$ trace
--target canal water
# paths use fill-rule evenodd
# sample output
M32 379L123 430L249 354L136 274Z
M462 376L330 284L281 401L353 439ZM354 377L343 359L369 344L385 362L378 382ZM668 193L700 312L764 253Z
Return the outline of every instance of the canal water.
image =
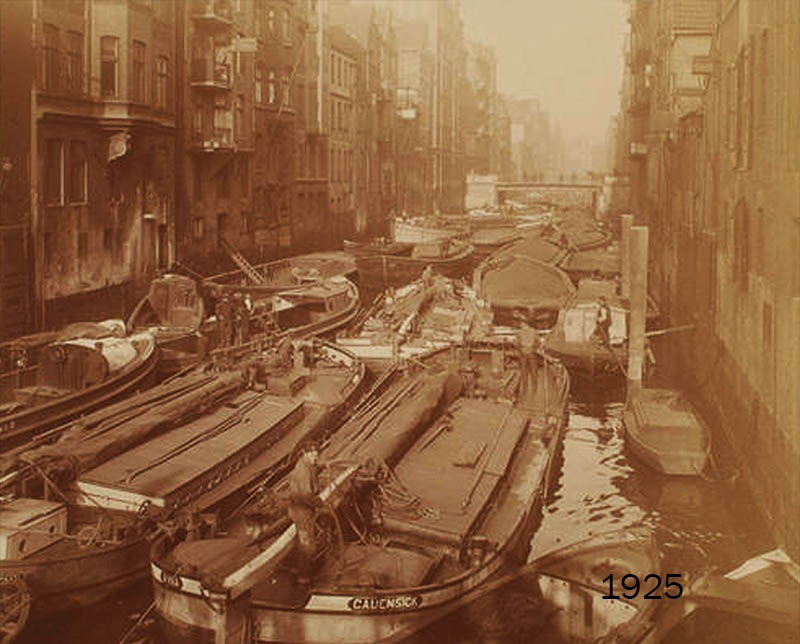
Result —
M599 533L641 525L652 528L662 549L662 573L692 573L713 565L727 571L746 558L773 548L758 512L741 480L734 485L695 478L678 479L661 476L641 465L625 448L621 423L625 391L607 391L599 394L577 391L573 393L563 451L563 462L557 487L543 513L542 524L532 540L531 557ZM137 622L151 603L149 585L145 583L96 606L61 621L31 625L21 641L27 644L69 643L116 644ZM486 627L486 633L476 629L474 615L469 621L457 613L417 636L414 641L444 644L451 642L509 642L531 641L529 634L522 640L520 635L535 616L526 613L525 598L517 598L513 610L505 611L499 628L497 615L487 615L481 621ZM126 644L161 644L158 626L150 613L125 640ZM559 642L554 634L543 630L534 636L537 642Z

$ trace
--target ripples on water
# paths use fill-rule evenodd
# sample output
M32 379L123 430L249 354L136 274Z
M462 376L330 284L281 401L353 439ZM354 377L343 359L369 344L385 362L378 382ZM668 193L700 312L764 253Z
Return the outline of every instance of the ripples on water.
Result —
M570 404L570 418L564 441L563 462L557 487L544 510L542 524L532 540L530 560L563 546L609 531L644 525L654 532L662 554L662 572L690 575L714 565L724 571L732 568L744 559L772 548L758 513L745 489L698 478L668 477L658 474L639 463L625 448L621 420L624 407L624 392L602 398L588 398ZM456 613L415 639L424 643L491 642L509 644L531 641L556 644L563 641L554 633L538 626L531 632L531 625L537 624L537 606L530 600L528 612L518 591L506 594L513 605L501 613L477 614L473 611ZM739 643L756 641L751 639L739 639ZM572 399L581 400L580 391ZM692 640L678 639L674 642L686 642Z
M663 572L692 573L711 565L727 571L745 558L772 548L748 493L741 488L694 478L672 478L659 475L636 462L624 447L621 418L624 405L622 394L573 402L570 407L570 418L564 441L563 460L558 485L544 510L542 524L532 540L531 558L567 544L604 532L643 524L654 531L662 550ZM82 642L88 644L117 643L150 603L149 584L143 585L59 624L39 625L26 633L25 643ZM497 625L497 615L469 616L457 613L413 639L422 642L520 642L518 635L503 637L502 632L518 634L527 621L535 621L530 602L524 594L510 595L512 604L502 617L512 616L521 623ZM129 642L162 644L155 623L144 629L139 629ZM538 631L535 642L557 642L557 637L546 631Z

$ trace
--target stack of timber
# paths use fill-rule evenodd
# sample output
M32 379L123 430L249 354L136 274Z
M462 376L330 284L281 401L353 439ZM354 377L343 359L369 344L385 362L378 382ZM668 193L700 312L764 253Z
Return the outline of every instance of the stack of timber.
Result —
M460 282L432 274L428 279L420 279L398 289L390 289L379 295L360 323L348 333L337 338L336 343L345 347L365 362L370 369L381 371L393 361L412 358L427 353L432 349L463 343L468 339L486 336L491 333L492 313L483 301L478 299L474 291Z
M280 353L267 354L220 372L207 373L199 369L83 419L58 434L56 443L39 442L4 455L0 486L5 500L0 506L0 533L7 544L0 562L0 593L19 598L27 607L24 617L40 617L93 603L147 575L149 539L163 532L182 533L196 529L198 513L222 512L251 482L270 472L279 473L291 463L290 455L300 441L323 434L339 423L359 393L364 377L364 365L343 349L325 343L300 341L282 346ZM3 630L18 632L25 622L6 600L1 616Z
M538 387L521 399L516 395L520 376L516 359L503 344L486 343L440 350L422 358L416 372L410 369L367 408L336 432L320 456L328 463L319 497L325 508L315 518L321 534L310 586L303 585L283 562L289 561L297 535L296 525L275 518L275 525L255 543L231 526L218 539L171 540L166 537L152 547L152 575L156 606L170 642L233 641L372 642L402 639L463 605L486 584L524 564L532 534L539 525L544 498L553 484L567 416L568 375L556 361L538 365ZM250 513L281 517L289 495L287 482L273 486L268 500L254 501Z
M0 346L4 368L0 376L0 449L5 450L23 443L37 433L47 430L116 400L133 391L151 384L158 357L154 336L145 332L126 335L122 320L109 320L101 323L80 323L71 325L58 332L43 333L22 337Z

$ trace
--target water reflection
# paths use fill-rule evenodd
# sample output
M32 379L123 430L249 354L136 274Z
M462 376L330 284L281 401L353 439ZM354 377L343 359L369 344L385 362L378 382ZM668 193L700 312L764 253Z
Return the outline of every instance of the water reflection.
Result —
M531 560L560 547L598 534L642 525L653 531L660 546L663 573L680 573L689 578L711 566L726 570L732 568L744 559L773 547L751 497L741 482L737 485L709 481L694 477L669 477L656 473L640 463L625 447L622 417L624 398L620 392L608 392L601 398L581 398L578 391L577 402L571 403L569 424L565 437L560 480L545 510L542 524L531 543ZM542 605L535 598L532 579L518 581L515 585L454 614L417 637L415 641L442 644L446 642L511 642L531 641L559 643L559 637L547 627Z

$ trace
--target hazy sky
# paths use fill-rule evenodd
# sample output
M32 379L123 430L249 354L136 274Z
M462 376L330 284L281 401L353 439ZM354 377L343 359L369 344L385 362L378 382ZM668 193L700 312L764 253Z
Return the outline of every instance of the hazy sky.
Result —
M619 107L619 92L623 66L623 47L627 26L626 22L627 10L624 0L461 0L461 10L466 36L493 46L498 60L498 90L505 93L539 97L543 108L559 123L566 136L577 135L599 143L603 140L610 115L615 114Z

